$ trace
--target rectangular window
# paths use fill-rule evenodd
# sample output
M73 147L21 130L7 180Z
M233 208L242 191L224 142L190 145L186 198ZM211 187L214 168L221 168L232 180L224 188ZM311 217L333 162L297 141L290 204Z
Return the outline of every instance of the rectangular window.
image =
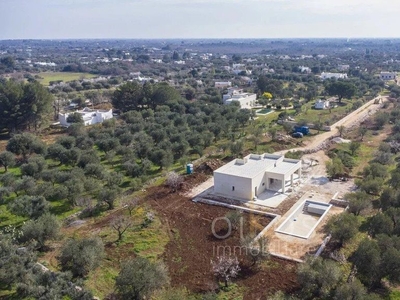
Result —
M232 185L232 191L236 190L235 189L234 185L233 187Z

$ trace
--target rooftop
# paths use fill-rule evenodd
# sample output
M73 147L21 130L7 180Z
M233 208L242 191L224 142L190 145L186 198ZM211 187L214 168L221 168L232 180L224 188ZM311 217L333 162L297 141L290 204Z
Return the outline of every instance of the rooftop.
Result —
M230 162L225 165L214 171L216 173L221 173L246 178L253 178L261 173L269 171L270 172L281 174L285 174L291 169L296 166L299 160L286 159L281 155L275 155L266 153L261 155L255 154L250 154L242 159L236 159Z

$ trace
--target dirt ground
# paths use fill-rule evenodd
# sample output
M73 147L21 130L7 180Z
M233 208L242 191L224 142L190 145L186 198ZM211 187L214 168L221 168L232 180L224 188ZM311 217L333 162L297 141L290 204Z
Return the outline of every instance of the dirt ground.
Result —
M303 173L303 182L298 189L294 192L275 209L264 207L263 210L277 214L281 216L273 226L267 231L266 235L269 240L269 250L274 254L295 259L304 260L307 254L314 254L326 236L322 230L324 225L330 216L341 212L345 209L338 207L332 207L328 213L318 226L313 234L307 239L303 239L275 232L274 230L285 221L288 216L306 199L312 199L316 201L328 203L336 194L336 198L341 198L345 194L353 190L355 188L353 178L345 182L339 181L330 181L326 176L326 170L325 163L330 159L322 150L315 153L302 156L304 164ZM184 193L186 197L191 198L195 197L205 190L210 189L213 185L213 179L197 173L198 179L204 178L204 181L192 181L193 186L186 185L187 189ZM219 208L210 206L212 210L219 209ZM210 208L203 208L207 210Z
M267 295L279 290L292 291L298 288L295 272L296 263L273 258L263 266L260 271L256 272L250 266L250 262L240 247L240 228L225 239L219 239L214 236L212 230L212 223L216 218L225 216L231 210L227 208L192 202L184 193L172 193L167 187L156 187L148 189L148 195L145 201L155 210L165 223L171 239L166 248L163 257L168 266L173 286L184 286L195 292L205 292L216 289L217 283L211 271L211 260L224 253L238 255L241 267L240 277L234 281L245 290L245 299L267 299ZM243 225L243 235L251 234L253 236L261 231L271 220L263 216L243 213L244 218ZM199 173L186 177L186 186L194 186L204 181L207 177L203 174ZM228 231L225 221L220 221L215 222L214 231L222 237Z

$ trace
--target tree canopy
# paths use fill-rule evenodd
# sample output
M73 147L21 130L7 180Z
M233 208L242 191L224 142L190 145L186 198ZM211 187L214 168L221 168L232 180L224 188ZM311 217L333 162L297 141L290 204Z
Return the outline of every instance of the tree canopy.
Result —
M8 80L0 82L0 130L5 130L9 132L21 131L28 129L37 129L44 124L50 115L53 98L47 89L39 83L35 81L26 83L12 80Z
M177 90L165 83L161 83L153 84L147 83L142 86L136 82L127 82L119 87L114 93L112 97L112 103L114 107L124 112L132 110L141 110L149 108L154 110L157 106L166 104L172 101L178 101L181 97Z
M127 299L140 300L149 297L153 292L166 284L169 280L167 271L165 267L162 263L152 263L147 258L138 257L137 258L124 262L121 270L116 279L116 286L117 294L123 298L120 299Z
M337 80L339 81L334 81L327 84L325 87L326 92L331 96L337 96L340 103L343 98L351 99L349 98L353 97L356 94L357 90L356 86L352 83L348 81L347 81Z

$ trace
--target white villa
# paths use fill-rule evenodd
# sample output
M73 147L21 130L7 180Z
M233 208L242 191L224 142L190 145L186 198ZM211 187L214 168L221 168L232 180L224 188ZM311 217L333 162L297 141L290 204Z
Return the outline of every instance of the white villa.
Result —
M314 107L316 109L320 109L318 110L325 109L329 109L330 107L330 102L331 101L327 100L318 99L315 104Z
M81 114L83 119L84 123L85 126L100 123L108 119L114 118L113 117L112 109L108 110L93 110L86 107L85 109L69 113L60 113L59 116L59 121L62 126L67 126L67 127L71 125L71 123L68 123L67 120L68 116L73 113L77 113Z
M397 73L395 72L380 72L380 79L385 81L390 80L396 80L397 78Z
M223 100L224 104L230 104L234 101L238 101L240 104L240 108L250 109L256 105L257 94L247 93L243 92L243 89L241 89L229 88L227 94L223 94Z
M321 77L322 80L333 78L340 79L344 79L348 78L347 74L345 73L330 73L322 72L320 77Z
M214 171L214 194L226 197L247 200L254 200L265 191L270 190L285 193L287 182L292 187L295 179L301 178L301 160L288 159L281 155L265 154L250 154L242 159L236 159Z

